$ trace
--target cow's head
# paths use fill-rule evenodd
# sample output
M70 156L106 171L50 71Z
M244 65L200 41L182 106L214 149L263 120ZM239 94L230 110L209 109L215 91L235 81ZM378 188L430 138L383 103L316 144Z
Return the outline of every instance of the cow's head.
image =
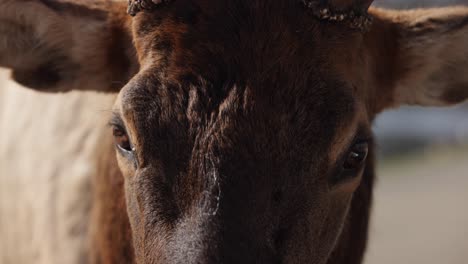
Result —
M236 1L199 0L176 0L172 1L141 1L129 9L136 17L125 17L126 6L122 3L87 1L76 3L49 1L7 1L0 4L0 31L7 41L0 42L0 64L13 68L15 80L34 88L52 91L81 89L119 92L111 122L119 166L125 178L126 199L136 256L138 263L327 263L345 235L357 228L364 233L354 236L364 240L368 213L358 207L369 208L372 170L369 153L372 146L371 121L382 110L402 104L445 105L461 102L468 97L468 42L468 8L404 12L372 10L373 24L368 17L369 1L240 0ZM359 213L366 214L356 228L349 226Z

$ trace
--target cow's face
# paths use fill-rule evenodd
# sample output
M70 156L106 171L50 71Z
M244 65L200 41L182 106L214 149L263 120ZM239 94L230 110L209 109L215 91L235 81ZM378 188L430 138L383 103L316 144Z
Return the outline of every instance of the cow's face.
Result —
M116 103L113 120L119 163L125 175L128 208L138 257L150 263L293 263L324 263L335 246L346 218L352 196L362 179L371 140L367 108L363 94L366 85L356 76L363 76L365 70L359 67L359 53L363 38L362 33L339 25L324 27L299 4L287 2L268 3L269 13L252 4L209 5L187 1L179 1L154 13L139 15L134 22L133 32L142 70L123 88Z
M334 11L356 10L353 17L367 8L370 0L231 0L178 0L139 14L133 19L125 16L126 2L101 0L19 1L0 1L0 65L13 69L13 79L41 91L93 90L119 93L112 120L116 151L120 169L124 175L127 212L119 212L130 219L133 245L138 263L312 263L317 264L360 263L365 244L372 180L370 122L377 113L389 107L402 104L443 105L458 103L468 98L468 19L468 9L463 7L409 12L370 10L375 19L369 31L357 31L353 23L342 23L342 16L331 16L319 6L330 5ZM106 217L112 227L100 239L106 243L118 236L112 231L121 227L111 212ZM120 247L109 247L98 252L105 256L118 255ZM165 0L138 0L139 4ZM101 215L115 207L105 205Z

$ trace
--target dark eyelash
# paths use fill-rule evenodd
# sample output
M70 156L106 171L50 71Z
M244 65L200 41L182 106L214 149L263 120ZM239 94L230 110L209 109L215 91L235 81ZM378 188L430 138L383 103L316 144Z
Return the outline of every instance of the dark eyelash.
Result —
M113 112L110 121L108 122L108 126L112 127L116 127L125 131L126 131L125 126L121 117L120 118L120 114L116 112Z
M358 129L358 130L354 138L351 142L348 148L354 145L354 144L365 143L369 143L369 145L372 145L374 140L374 138L371 131L366 128L364 127L366 126L361 125Z
M350 146L350 147L356 144L365 143L369 143L367 144L372 145L374 140L372 136L366 136L364 137L357 137L353 140L351 145Z

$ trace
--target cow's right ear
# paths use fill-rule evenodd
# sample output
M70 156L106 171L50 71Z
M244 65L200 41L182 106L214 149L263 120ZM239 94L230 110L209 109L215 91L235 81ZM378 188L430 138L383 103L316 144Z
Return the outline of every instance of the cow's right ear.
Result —
M138 69L138 64L131 36L131 22L126 13L126 1L75 1L23 0L1 0L0 5L0 67L6 67L12 69L12 79L23 85L38 90L50 92L76 90L90 90L110 92L117 92Z

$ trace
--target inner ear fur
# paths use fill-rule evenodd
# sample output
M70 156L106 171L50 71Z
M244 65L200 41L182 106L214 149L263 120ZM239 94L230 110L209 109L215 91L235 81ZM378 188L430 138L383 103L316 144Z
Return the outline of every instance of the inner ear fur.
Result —
M121 2L100 0L96 1L87 0L69 1L31 0L32 1L4 0L0 2L0 67L12 68L12 78L20 84L37 90L53 92L75 90L90 90L114 92L121 88L137 69L136 57L131 37L130 21L126 15L126 2Z
M441 106L459 103L468 99L468 7L457 6L459 7L424 9L401 11L377 9L370 9L374 19L374 24L371 30L365 37L366 45L370 55L369 70L373 80L369 98L377 112L389 107L394 107L404 104L430 106Z

